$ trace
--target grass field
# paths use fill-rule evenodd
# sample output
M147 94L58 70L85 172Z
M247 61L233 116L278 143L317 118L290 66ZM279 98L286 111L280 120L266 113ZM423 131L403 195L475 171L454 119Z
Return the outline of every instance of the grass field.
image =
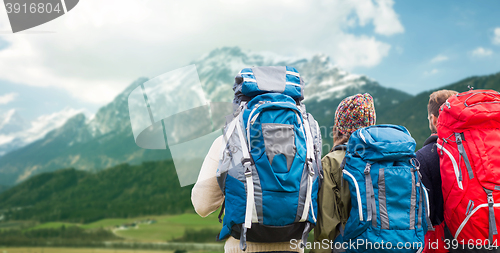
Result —
M221 228L221 225L218 221L216 212L206 218L202 218L196 214L185 214L174 216L162 216L150 217L158 222L154 224L140 224L137 229L132 229L116 231L116 234L121 237L132 240L151 242L156 241L170 241L173 239L181 237L186 229L200 230L204 228L208 228L216 230ZM214 234L214 243L215 239L216 234Z
M114 230L115 234L128 240L144 242L165 242L183 236L185 230L188 229L200 230L206 228L217 230L223 226L219 223L217 218L218 212L214 212L214 213L205 218L203 218L195 214L168 215L162 216L148 216L124 219L105 219L87 224L80 224L61 222L49 222L36 225L25 229L26 230L49 228L59 228L62 226L70 227L71 226L78 226L85 229L91 229L102 228ZM115 227L120 225L132 223L148 219L156 220L156 223L152 224L139 224L137 228L130 228L126 230L116 230ZM215 239L216 234L214 234Z

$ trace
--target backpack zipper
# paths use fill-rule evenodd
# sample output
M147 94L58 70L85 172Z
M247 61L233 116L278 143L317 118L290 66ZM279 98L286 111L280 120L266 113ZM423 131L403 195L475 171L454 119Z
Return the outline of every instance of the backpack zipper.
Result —
M463 185L460 179L460 174L457 163L455 159L451 153L441 145L438 143L437 142L437 147L446 153L450 159L452 163L454 170L458 186L462 191L463 189Z
M457 231L455 234L455 239L457 239L464 227L467 223L471 217L477 211L481 208L486 207L490 206L489 205L488 203L484 203L484 204L479 205L471 211L467 217L466 217L457 230ZM493 204L493 207L498 208L500 207L500 203L497 203Z
M359 185L358 184L354 176L346 170L344 168L343 173L347 175L351 178L354 183L354 184L356 191L359 215L360 222L361 221L363 221L363 217L362 202L360 195Z

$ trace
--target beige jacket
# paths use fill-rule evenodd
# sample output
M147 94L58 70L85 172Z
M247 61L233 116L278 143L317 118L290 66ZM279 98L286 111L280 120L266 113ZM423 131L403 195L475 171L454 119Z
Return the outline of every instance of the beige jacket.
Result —
M219 136L213 143L204 161L199 175L198 180L192 190L191 200L196 212L201 216L205 217L217 210L222 204L224 199L224 195L220 189L216 179L216 173L219 163L220 153L222 146L222 136ZM303 249L291 249L296 246L288 242L276 243L263 243L247 242L247 248L245 252L263 252L282 251L303 252ZM242 252L239 246L239 240L229 236L224 247L226 253L231 253Z

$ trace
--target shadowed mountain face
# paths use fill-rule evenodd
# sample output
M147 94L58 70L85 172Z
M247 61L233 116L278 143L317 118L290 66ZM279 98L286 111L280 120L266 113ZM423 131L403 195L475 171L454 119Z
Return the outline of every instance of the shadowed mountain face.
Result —
M216 49L192 63L195 64L207 99L213 102L231 102L233 95L232 87L235 75L244 67L259 66L286 65L296 67L306 83L305 102L308 112L312 113L321 126L325 145L324 149L325 153L331 144L331 126L336 108L341 100L347 96L368 92L374 97L377 114L377 123L401 124L407 127L421 146L429 132L426 117L426 105L430 92L424 92L414 97L402 91L384 87L366 76L350 74L331 64L327 56L318 55L308 59L296 58L286 58L267 53L256 53L243 51L237 47ZM100 109L92 119L87 119L82 113L71 118L61 127L50 132L43 138L24 147L8 153L0 158L0 185L13 185L39 173L70 167L80 170L95 171L123 163L138 164L144 161L163 160L171 158L168 150L147 150L139 148L135 143L131 128L128 107L128 96L130 92L149 79L139 78L128 87L110 103ZM468 83L477 88L500 86L498 75L470 78L449 87L463 92Z
M0 185L0 193L1 193L5 191L9 188L8 186Z

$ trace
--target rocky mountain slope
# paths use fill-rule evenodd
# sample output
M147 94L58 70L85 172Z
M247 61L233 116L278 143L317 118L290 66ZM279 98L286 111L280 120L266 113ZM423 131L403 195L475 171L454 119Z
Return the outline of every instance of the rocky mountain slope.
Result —
M84 114L79 114L71 118L61 127L50 132L44 137L24 147L8 153L0 158L0 185L13 185L39 173L70 167L82 170L95 171L122 163L136 164L145 161L169 159L170 155L166 150L144 150L135 145L131 128L127 103L130 92L149 79L139 78L128 87L110 103L99 110L93 119L87 119ZM235 75L244 67L253 66L286 65L297 68L306 82L305 101L308 111L312 113L324 130L325 143L330 143L330 135L334 112L338 104L344 97L358 93L368 92L374 96L378 115L413 96L395 89L383 87L375 81L365 76L351 74L332 65L326 55L318 55L305 59L283 57L268 53L246 52L237 47L216 49L192 63L196 66L207 99L214 102L231 102L233 94L232 87Z

